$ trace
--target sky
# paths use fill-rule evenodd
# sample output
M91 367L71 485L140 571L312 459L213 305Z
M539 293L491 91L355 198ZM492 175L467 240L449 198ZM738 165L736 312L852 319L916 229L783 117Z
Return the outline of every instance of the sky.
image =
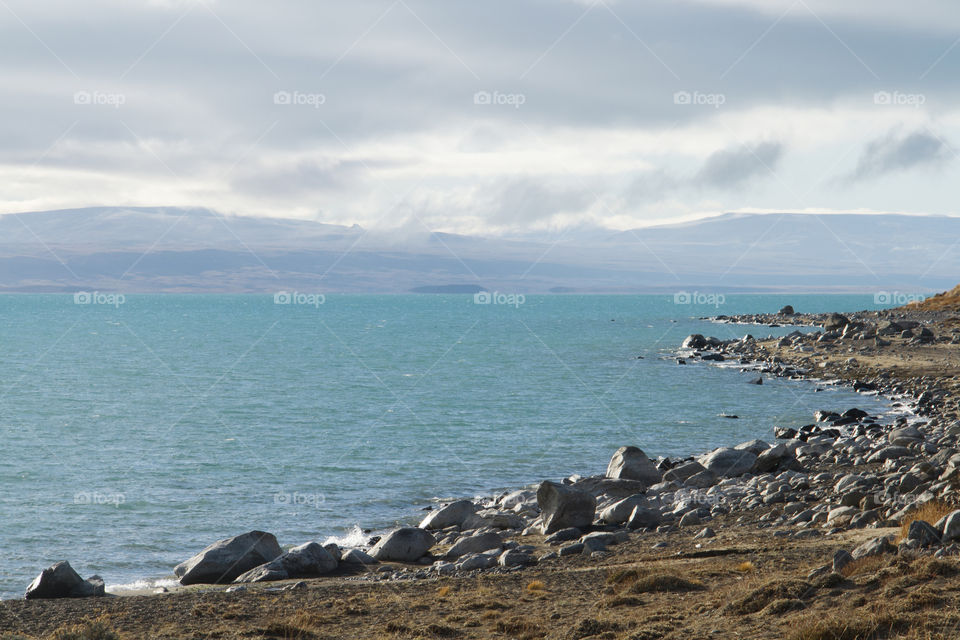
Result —
M0 0L0 211L6 213L89 206L201 206L232 214L300 218L383 229L417 226L440 231L495 234L598 227L624 229L736 211L883 212L954 215L960 139L960 13L951 1L861 0L619 0L354 0L349 3L229 0Z

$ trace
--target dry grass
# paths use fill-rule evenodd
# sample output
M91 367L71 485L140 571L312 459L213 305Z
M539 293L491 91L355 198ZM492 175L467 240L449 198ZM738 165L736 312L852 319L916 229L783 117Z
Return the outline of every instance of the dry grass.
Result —
M728 613L739 615L744 615L758 612L777 600L800 600L810 595L814 588L810 583L800 580L782 579L768 582L739 599L732 602L725 608Z
M547 590L546 585L543 581L539 580L533 580L526 585L527 592L532 593L539 594L544 592Z
M735 565L737 566L733 569L737 572L742 573L752 573L756 571L756 568L753 562L749 561L745 561Z
M437 591L437 597L440 599L446 598L450 594L451 588L448 586L442 586Z
M866 557L854 560L841 569L840 574L846 578L875 573L887 565L887 559L879 555Z
M55 631L49 636L51 640L120 640L120 636L112 629L106 620L101 618L94 620L87 619L80 623L63 627Z
M939 500L932 500L909 512L902 520L900 532L895 542L898 542L907 538L910 526L915 520L922 520L932 525L945 516L956 510L956 507L948 504Z
M960 284L952 290L935 295L922 301L908 304L906 308L912 310L926 310L930 311L937 310L960 310Z
M629 592L633 594L663 592L685 592L703 590L706 588L704 584L698 581L690 580L674 575L662 574L657 574L644 577L637 580L629 587Z
M875 640L881 637L885 637L887 632L899 625L894 620L886 616L866 615L854 615L838 613L827 614L819 613L815 616L811 616L797 623L795 632L789 636L790 640Z

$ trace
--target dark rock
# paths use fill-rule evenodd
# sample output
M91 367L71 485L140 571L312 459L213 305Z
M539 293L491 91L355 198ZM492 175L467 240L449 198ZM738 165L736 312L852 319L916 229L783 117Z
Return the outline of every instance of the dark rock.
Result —
M316 542L310 542L291 549L277 558L242 574L235 579L236 583L274 581L298 578L313 578L329 573L337 568L338 562L323 546Z
M241 535L218 541L191 558L175 567L173 571L183 585L198 584L219 584L231 582L240 575L260 565L271 561L283 553L273 534L260 531L252 531Z
M794 315L795 313L794 309L791 305L787 305L778 310L778 315Z
M537 500L541 510L543 534L547 535L566 528L573 527L585 529L591 526L594 519L596 507L596 498L588 493L545 480L540 485L537 491Z
M71 566L68 561L59 562L44 570L33 581L26 590L25 599L83 598L105 595L103 580L98 576L93 576L88 580L83 580Z

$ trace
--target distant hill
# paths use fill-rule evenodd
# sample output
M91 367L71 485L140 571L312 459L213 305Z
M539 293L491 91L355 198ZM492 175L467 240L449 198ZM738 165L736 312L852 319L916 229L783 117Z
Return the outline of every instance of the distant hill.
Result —
M933 311L960 311L960 284L951 290L934 295L922 301L909 304L906 308L913 309L919 309Z
M594 228L575 229L542 236L482 237L440 233L371 230L299 220L227 216L205 209L158 207L104 207L0 216L0 292L96 290L134 292L270 292L290 289L325 292L476 292L484 289L528 293L625 293L695 291L806 291L930 293L954 286L960 267L960 249L954 245L960 234L960 217L890 215L726 214L687 223L619 231Z

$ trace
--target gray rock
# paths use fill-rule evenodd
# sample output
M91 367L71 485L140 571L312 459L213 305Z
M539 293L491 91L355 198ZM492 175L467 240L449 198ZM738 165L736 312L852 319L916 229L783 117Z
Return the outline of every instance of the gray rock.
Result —
M565 528L574 527L583 529L592 525L594 519L596 507L596 498L587 493L549 481L545 481L540 484L537 493L537 498L541 511L543 534L548 535Z
M704 470L691 476L684 482L684 486L692 488L703 489L708 488L717 483L718 479L717 475L710 470L704 469Z
M350 549L342 555L341 562L345 564L364 565L369 565L376 564L378 561L374 558L362 550L358 549Z
M582 553L584 548L584 544L579 542L573 544L562 547L558 550L558 555L562 557L570 555L576 555Z
M758 456L748 451L729 448L719 448L708 454L702 456L697 460L708 470L718 476L731 477L739 476L750 472Z
M405 527L396 530L385 536L372 548L370 555L379 561L414 562L423 557L436 542L434 536L425 530L418 527Z
M634 509L638 506L647 506L648 502L645 496L641 494L638 494L619 501L601 511L598 519L607 524L623 524L627 522Z
M948 543L958 539L960 539L960 510L956 510L947 515L942 526L942 534L941 538L944 543Z
M503 567L526 566L534 565L538 562L535 557L530 553L513 549L502 552L498 559L498 564Z
M627 522L627 527L631 529L648 528L653 528L659 525L662 520L660 513L654 510L641 506L637 506L631 514Z
M690 461L679 465L669 470L663 474L663 481L674 481L682 483L691 477L705 470L705 468L698 462L694 461Z
M756 455L759 455L770 448L770 444L758 439L756 439L739 444L734 447L737 450L748 451Z
M911 455L910 450L902 446L887 446L877 451L867 458L867 463L879 462L883 462L887 460L896 459Z
M338 567L338 562L323 546L315 542L310 542L291 549L272 561L254 568L237 577L234 581L238 583L273 581L300 578L308 578L317 577L334 571Z
M896 548L892 545L887 537L877 537L863 543L854 549L851 554L854 560L883 554L896 552Z
M907 539L917 541L918 546L922 548L933 546L937 546L941 544L940 533L930 524L922 520L914 520L910 525L908 532Z
M681 344L681 348L688 349L701 349L707 346L707 342L703 335L699 334L692 334L685 339Z
M694 536L694 539L703 539L712 538L716 536L715 532L711 527L706 527L699 532L699 533Z
M888 440L892 445L901 446L908 446L913 443L923 440L923 435L916 427L908 426L907 427L897 428L890 431L888 435Z
M42 571L31 583L28 587L25 594L25 599L81 598L105 595L103 581L99 576L93 576L85 581L71 566L69 562L63 561L55 564Z
M784 443L780 443L760 453L754 463L751 471L754 473L769 473L778 470L788 470L786 469L798 470L802 466L790 452Z
M853 556L845 550L841 549L836 551L832 560L832 567L833 571L838 573L854 560Z
M482 552L494 549L499 549L503 544L503 540L499 534L495 532L486 532L462 538L455 543L446 554L446 558L453 559L469 554Z
M419 527L424 529L433 530L444 529L451 526L461 526L467 518L473 515L476 511L476 506L471 500L460 500L447 505L427 515L420 524Z
M661 481L662 474L641 449L631 446L625 446L619 448L614 454L609 462L606 474L608 478L633 480L652 485Z
M701 524L701 518L696 510L692 510L683 515L679 522L679 527L695 526Z
M571 528L563 529L552 534L544 540L549 544L554 544L579 539L582 535L582 531L572 526Z
M491 568L497 564L497 556L481 554L475 554L466 556L457 564L458 569L462 571L468 571Z
M188 560L176 566L173 571L183 585L198 584L219 584L232 582L238 576L262 564L272 561L283 553L274 535L260 531L252 531L241 535L215 542Z
M338 544L334 543L328 543L323 545L324 549L338 562L341 560L342 554L341 550Z

